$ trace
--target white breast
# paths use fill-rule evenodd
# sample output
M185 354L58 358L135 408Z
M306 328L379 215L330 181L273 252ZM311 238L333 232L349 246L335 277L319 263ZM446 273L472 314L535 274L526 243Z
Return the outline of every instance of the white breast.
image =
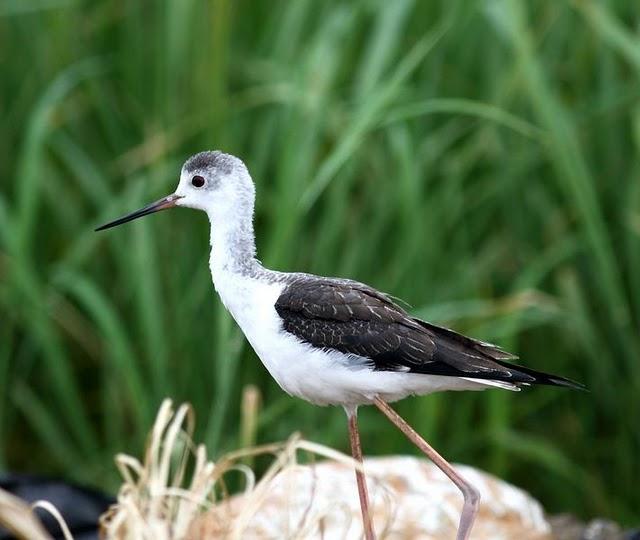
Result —
M275 309L275 303L283 288L281 283L269 283L253 278L225 272L216 272L214 279L214 285L223 303L243 332L257 354L276 381L282 386L285 378L285 362L284 356L286 345L282 343L283 332L280 318Z

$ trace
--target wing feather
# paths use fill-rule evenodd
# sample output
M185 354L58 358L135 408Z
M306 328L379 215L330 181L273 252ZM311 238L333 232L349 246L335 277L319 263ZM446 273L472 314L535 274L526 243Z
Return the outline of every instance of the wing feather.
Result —
M321 278L300 273L290 280L275 303L275 308L282 320L284 330L315 347L334 350L368 359L373 369L379 370L411 372L507 382L515 385L532 383L577 386L570 381L505 362L518 357L491 344L467 337L448 329L412 317L386 295L362 283L343 279Z

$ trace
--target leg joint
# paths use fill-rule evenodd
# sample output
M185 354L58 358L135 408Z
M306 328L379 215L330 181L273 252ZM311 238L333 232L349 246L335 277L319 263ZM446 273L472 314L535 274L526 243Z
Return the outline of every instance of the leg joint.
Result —
M481 498L481 494L473 485L469 484L465 484L463 492L464 499L467 504L471 505L475 508L478 508Z

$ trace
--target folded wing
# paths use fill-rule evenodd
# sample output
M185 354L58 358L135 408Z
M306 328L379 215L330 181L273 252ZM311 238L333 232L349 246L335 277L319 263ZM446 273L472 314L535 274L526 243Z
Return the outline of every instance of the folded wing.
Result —
M517 357L494 346L412 317L385 295L364 284L349 280L322 278L300 274L290 281L276 302L275 308L282 320L284 330L312 346L328 350L335 350L367 359L375 370L396 371L470 378L508 382L515 385L528 384L545 384L581 387L570 381L506 362Z

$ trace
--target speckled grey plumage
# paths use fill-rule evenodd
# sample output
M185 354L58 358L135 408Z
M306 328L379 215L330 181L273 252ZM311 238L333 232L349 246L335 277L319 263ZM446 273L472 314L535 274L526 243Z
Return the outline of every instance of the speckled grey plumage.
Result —
M190 157L184 164L183 169L188 173L192 173L198 170L206 169L212 171L216 171L223 174L230 174L234 168L240 167L245 168L243 162L234 156L217 151L204 151Z
M207 183L204 187L205 191L213 192L224 187L224 183L232 184L233 193L237 199L231 218L222 223L216 221L216 216L210 214L212 233L211 237L212 247L217 237L216 232L221 229L225 231L224 240L228 247L229 256L222 263L224 267L238 274L253 277L264 276L265 270L256 258L256 251L253 221L255 194L255 187L243 162L234 156L218 151L205 151L196 154L187 160L183 166L183 174L190 175L201 175L207 178Z

